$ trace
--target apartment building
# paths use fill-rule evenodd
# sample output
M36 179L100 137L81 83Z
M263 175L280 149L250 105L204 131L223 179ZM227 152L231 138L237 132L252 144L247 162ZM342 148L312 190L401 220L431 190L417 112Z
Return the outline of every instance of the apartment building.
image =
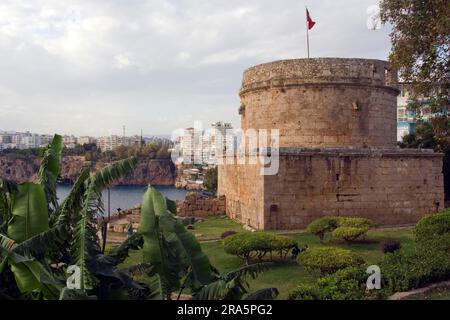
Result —
M427 106L430 102L430 98L421 98L420 102L424 105L418 113L414 111L408 109L408 105L413 102L410 91L410 85L407 83L399 83L400 93L397 98L397 141L402 141L403 137L409 134L415 133L416 127L415 121L416 117L420 117L424 120L427 120L432 114Z
M207 130L203 131L193 128L188 128L184 130L184 133L177 142L183 159L183 163L188 164L215 165L217 164L217 157L226 153L227 149L234 148L235 140L233 129L231 123L216 122L211 124Z

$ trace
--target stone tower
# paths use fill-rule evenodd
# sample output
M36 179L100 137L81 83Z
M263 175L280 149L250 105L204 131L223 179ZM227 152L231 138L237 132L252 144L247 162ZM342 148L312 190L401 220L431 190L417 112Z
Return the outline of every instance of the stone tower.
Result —
M442 208L444 203L442 165L442 154L434 153L430 150L401 150L396 147L396 100L398 93L396 72L388 69L387 62L376 60L328 58L277 61L253 67L245 71L240 95L241 101L241 129L278 129L280 133L279 174L264 176L260 174L261 164L225 164L219 166L219 194L226 196L228 215L258 229L297 228L304 227L316 218L327 215L358 216L370 218L381 225L397 225L414 223L424 214L434 212Z

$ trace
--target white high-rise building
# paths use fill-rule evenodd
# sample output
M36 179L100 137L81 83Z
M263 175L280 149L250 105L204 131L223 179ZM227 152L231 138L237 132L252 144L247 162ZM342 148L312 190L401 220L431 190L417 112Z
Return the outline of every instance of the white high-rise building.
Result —
M0 133L0 144L10 144L12 143L13 135L9 133Z
M32 149L37 148L41 146L41 137L40 135L27 133L21 137L20 144L20 149Z
M216 122L211 124L209 129L204 134L204 147L203 151L204 157L204 163L207 164L213 165L217 164L217 157L221 157L227 153L227 150L233 150L235 146L234 144L235 138L232 125L231 123Z
M77 143L80 145L85 145L95 143L95 138L88 136L82 136L77 138Z
M182 157L185 164L194 164L195 162L196 150L196 138L195 129L193 128L188 128L184 130L184 134L181 138L180 144Z
M180 139L180 147L184 164L217 165L217 157L226 154L227 150L234 147L234 139L235 141L233 130L231 123L216 122L211 124L209 128L204 132L197 130L194 128L188 128L184 130L184 134Z

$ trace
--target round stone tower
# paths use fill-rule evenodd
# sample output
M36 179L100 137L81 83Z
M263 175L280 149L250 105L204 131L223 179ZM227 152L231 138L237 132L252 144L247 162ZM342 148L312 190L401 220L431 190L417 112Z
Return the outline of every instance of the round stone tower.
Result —
M315 59L301 59L277 61L253 67L245 71L240 95L241 99L242 129L280 129L280 147L337 148L394 148L396 144L396 100L398 93L396 72L388 69L388 63L380 60L333 58L319 58Z

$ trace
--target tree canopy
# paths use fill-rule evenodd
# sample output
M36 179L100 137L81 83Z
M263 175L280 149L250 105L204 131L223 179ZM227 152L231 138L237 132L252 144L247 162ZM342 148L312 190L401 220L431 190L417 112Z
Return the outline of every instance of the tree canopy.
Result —
M450 85L450 61L449 57L450 47L450 6L447 0L382 0L380 4L382 22L391 24L392 30L391 35L392 49L390 56L390 60L394 68L398 69L402 80L411 84L411 92L413 100L423 97L431 98L432 113L441 112L448 106ZM421 107L417 103L416 108Z

